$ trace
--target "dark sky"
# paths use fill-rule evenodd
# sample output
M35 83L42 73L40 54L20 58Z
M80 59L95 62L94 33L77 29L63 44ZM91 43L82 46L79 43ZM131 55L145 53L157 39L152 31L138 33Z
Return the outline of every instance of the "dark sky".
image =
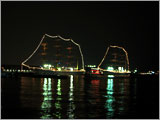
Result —
M11 64L20 65L22 61L28 57L33 51L40 41L42 37L45 33L52 35L59 35L65 38L72 38L75 42L79 43L82 49L84 56L85 64L96 64L98 65L103 57L107 47L110 45L116 45L124 47L127 51L129 56L130 66L131 69L137 68L141 70L159 70L159 1L141 2L110 2L106 1L100 2L61 2L52 2L1 2L1 23L2 27L1 40L2 49L1 54L2 64Z

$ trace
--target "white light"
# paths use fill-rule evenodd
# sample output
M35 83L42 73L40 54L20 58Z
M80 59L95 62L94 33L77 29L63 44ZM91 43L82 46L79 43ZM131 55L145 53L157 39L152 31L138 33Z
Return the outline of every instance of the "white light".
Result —
M57 68L59 72L60 70L61 72L61 68Z
M108 77L113 78L115 76L113 75L108 75Z
M43 64L44 68L50 69L52 65L50 64L44 64L44 66Z
M136 71L138 70L134 70L134 73L138 72Z
M120 67L118 67L118 70L121 71L123 69Z
M109 71L113 71L115 69L112 67L108 67L107 70Z
M71 71L73 71L73 68L70 68Z
M52 65L48 65L49 69L51 66Z
M45 69L48 65L44 64Z
M71 75L70 78L70 88L73 88L73 75Z
M122 72L124 72L125 71L123 67L122 68Z

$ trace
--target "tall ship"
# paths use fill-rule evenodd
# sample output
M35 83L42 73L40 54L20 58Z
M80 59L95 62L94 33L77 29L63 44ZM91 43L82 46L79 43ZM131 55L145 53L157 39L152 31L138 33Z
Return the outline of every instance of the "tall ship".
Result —
M98 66L99 69L102 70L104 75L110 75L122 77L126 77L130 75L129 66L129 60L127 51L123 48L124 47L110 45L107 49L104 56Z
M98 66L95 68L90 67L86 68L86 72L85 76L88 77L129 77L130 75L129 67L129 63L128 54L126 50L122 47L110 45L107 49L104 56Z
M34 74L41 75L59 75L78 74L83 74L84 72L84 63L83 56L80 45L71 39L65 39L58 35L59 36L53 36L46 34L44 34L40 42L36 48L30 56L21 63L21 69L23 70L24 67L33 70Z

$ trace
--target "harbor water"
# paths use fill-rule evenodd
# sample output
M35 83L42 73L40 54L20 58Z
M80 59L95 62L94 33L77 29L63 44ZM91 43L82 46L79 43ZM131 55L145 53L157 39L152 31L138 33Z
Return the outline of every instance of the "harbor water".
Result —
M15 78L1 78L1 118L3 119L7 118L8 119L12 118L13 119L72 119L106 119L113 118L117 119L121 118L121 119L125 118L132 119L141 118L145 119L150 118L150 119L159 118L159 80L158 76L146 76L138 77L130 78L132 77L124 78L116 78L113 76L109 78L106 77L86 79L83 75L71 75L66 79L42 78L23 77Z

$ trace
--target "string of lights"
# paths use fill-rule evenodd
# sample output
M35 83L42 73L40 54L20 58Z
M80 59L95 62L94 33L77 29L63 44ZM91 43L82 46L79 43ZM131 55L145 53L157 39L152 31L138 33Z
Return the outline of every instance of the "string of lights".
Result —
M126 56L127 66L128 64L128 71L129 69L129 64L128 53L127 52L123 47L115 46L110 45L107 49L105 54L102 60L98 66L99 69L101 65L106 57L106 55L107 55L110 48L118 48L123 50Z
M38 49L40 46L42 42L45 37L45 36L44 34L39 44L33 52L27 59L22 62L22 64L23 66L25 62L26 63L34 54Z
M79 44L75 42L71 39L72 42L76 45L77 45L80 51L81 56L82 60L82 67L84 71L84 58L82 53L81 48Z
M126 50L122 47L116 46L110 46L110 47L122 49L125 53L126 55L126 57L128 68L129 71L129 63L128 54Z
M32 67L26 64L25 64L36 52L42 43L44 39L46 36L50 38L60 38L62 40L66 41L70 41L77 46L78 46L80 53L82 61L82 70L84 70L84 59L81 49L80 45L72 40L73 39L66 39L58 35L59 36L53 36L46 34L44 34L40 42L36 48L30 56L21 63L21 70L23 70L23 66L25 66L29 68L29 69L33 68L32 69L38 68L36 69L42 69L39 67Z
M107 54L109 50L109 47L108 47L104 56L102 60L98 66L98 69L100 67L106 57Z

